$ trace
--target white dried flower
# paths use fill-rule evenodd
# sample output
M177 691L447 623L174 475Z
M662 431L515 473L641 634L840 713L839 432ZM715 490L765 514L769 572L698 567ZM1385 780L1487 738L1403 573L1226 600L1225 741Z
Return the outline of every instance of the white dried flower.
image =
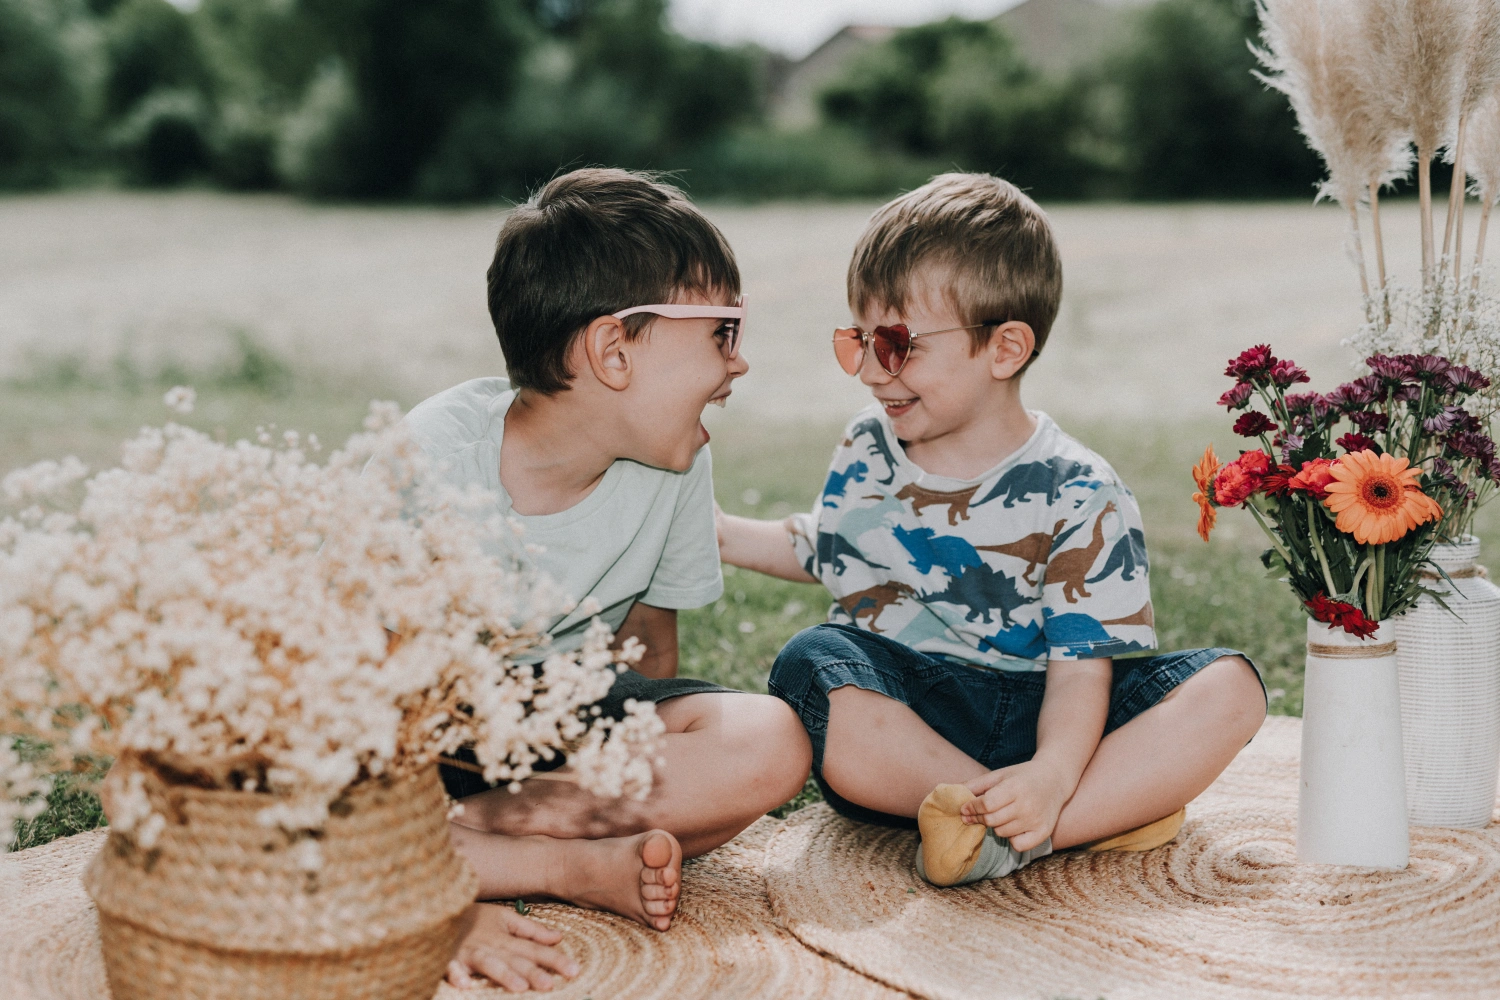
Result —
M167 391L163 400L164 404L170 409L179 414L186 415L193 411L196 399L196 393L193 388L185 386L175 386Z
M46 796L51 789L51 780L37 774L33 765L22 760L10 739L0 737L0 849L8 848L14 842L16 822L33 819L46 809Z
M468 744L493 782L521 782L538 762L581 747L574 763L587 787L636 795L649 786L654 716L646 705L624 724L594 723L582 710L606 694L616 674L609 629L596 621L578 651L547 653L545 627L564 612L558 588L527 570L510 526L481 493L445 490L406 433L394 404L373 404L363 432L318 465L288 432L272 447L272 426L257 429L258 442L222 443L181 424L143 430L123 448L121 466L93 476L75 510L34 510L0 521L0 713L9 728L50 747L48 768L65 768L82 758L126 756L139 767L110 791L112 825L149 848L165 826L147 794L143 774L166 766L207 786L266 794L260 821L294 833L322 827L331 803L354 784L378 775L407 775ZM5 477L6 496L23 500L77 480L87 472L74 460L31 467ZM33 775L0 754L0 819L36 793Z

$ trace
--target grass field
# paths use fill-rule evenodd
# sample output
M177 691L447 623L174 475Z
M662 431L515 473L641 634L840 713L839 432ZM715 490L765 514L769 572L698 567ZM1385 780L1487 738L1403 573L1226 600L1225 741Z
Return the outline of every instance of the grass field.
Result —
M0 201L0 473L21 463L72 453L97 466L111 461L119 442L138 426L166 419L160 392L178 380L197 386L200 406L187 423L235 438L271 422L339 441L355 428L370 397L393 398L407 407L455 380L499 371L498 355L484 317L482 274L499 212L312 208L280 199L86 194ZM1213 411L1226 355L1262 340L1313 369L1317 389L1345 379L1352 359L1337 343L1355 321L1354 279L1341 255L1342 227L1336 213L1302 206L1105 207L1065 207L1054 212L1069 275L1064 310L1041 364L1028 378L1028 399L1113 463L1140 501L1151 555L1153 596L1162 648L1221 645L1245 649L1263 669L1275 713L1301 714L1302 615L1283 586L1263 576L1260 535L1248 519L1226 512L1210 546L1197 539L1188 468L1210 440L1230 452L1229 422ZM712 209L740 256L753 309L746 350L753 367L726 411L710 413L718 499L729 512L775 518L811 505L845 417L864 403L864 392L827 358L827 328L845 320L841 286L848 249L872 206L813 205ZM776 653L792 634L826 616L825 590L728 570L723 600L682 617L682 673L761 691ZM22 832L25 847L99 823L96 803L64 787L49 812ZM1490 552L1500 543L1500 526L1491 510L1478 525ZM1393 231L1410 221L1399 203L1390 211Z

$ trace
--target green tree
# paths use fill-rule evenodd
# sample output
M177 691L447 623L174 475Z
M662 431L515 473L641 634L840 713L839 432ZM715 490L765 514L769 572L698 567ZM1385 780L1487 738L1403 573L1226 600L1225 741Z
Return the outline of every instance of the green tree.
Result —
M58 40L56 26L47 22L39 5L29 0L0 0L0 187L10 188L43 186L54 182L65 168L81 152L85 130L81 98L67 64L67 55Z
M844 75L821 94L824 113L831 120L861 129L874 143L923 157L942 158L965 168L995 172L1041 195L1076 195L1086 192L1097 169L1082 152L1087 124L1082 89L1074 83L1049 79L1027 64L1010 39L995 23L950 19L905 30L856 58Z
M1309 195L1322 174L1319 163L1296 130L1294 118L1283 96L1267 90L1250 75L1256 64L1246 44L1259 30L1249 0L1163 0L1141 12L1133 38L1115 62L1113 75L1120 92L1117 141L1122 148L1127 192L1148 199Z
M526 42L526 18L517 3L503 0L304 0L301 7L320 28L347 75L347 99L329 103L316 155L327 159L321 169L304 172L304 183L318 194L376 198L410 196L420 171L446 139L453 126L470 106L505 102L513 92Z

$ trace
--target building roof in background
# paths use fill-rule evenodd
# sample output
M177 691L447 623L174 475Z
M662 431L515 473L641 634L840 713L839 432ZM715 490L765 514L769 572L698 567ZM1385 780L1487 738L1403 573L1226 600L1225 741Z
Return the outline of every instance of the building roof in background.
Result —
M1013 39L1029 61L1044 72L1060 75L1099 58L1118 34L1124 9L1146 5L1154 0L1024 0L993 18ZM900 29L884 25L854 24L840 29L800 61L787 63L778 80L773 81L770 115L776 126L786 129L804 129L816 124L819 114L817 94L839 74L853 55L894 35Z

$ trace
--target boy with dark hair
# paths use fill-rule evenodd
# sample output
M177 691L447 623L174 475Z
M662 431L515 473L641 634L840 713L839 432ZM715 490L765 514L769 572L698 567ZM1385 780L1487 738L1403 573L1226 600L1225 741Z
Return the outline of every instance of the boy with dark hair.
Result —
M719 516L723 561L792 580L820 580L836 598L828 623L801 632L784 648L773 667L770 689L796 709L813 742L813 772L831 806L852 819L920 828L917 871L938 886L1004 875L1057 848L1150 849L1175 837L1187 802L1206 788L1257 730L1265 711L1264 690L1250 661L1231 649L1199 649L1148 658L1113 659L1155 648L1146 551L1136 501L1107 462L1020 401L1021 377L1043 348L1062 297L1061 261L1045 214L1013 185L986 174L947 174L879 209L857 244L848 274L849 302L859 325L835 331L833 347L841 367L869 386L877 402L850 422L814 511L774 522Z
M811 750L795 715L780 700L677 677L677 610L710 604L723 593L715 530L710 455L700 413L709 402L722 404L748 366L739 351L744 315L738 267L721 233L676 188L621 170L587 169L557 177L506 218L488 274L489 307L510 377L467 381L421 403L405 418L417 442L448 482L493 493L500 514L519 522L537 567L580 603L548 626L553 650L575 649L596 614L616 633L617 643L637 637L647 649L637 668L621 675L598 709L619 718L628 699L653 702L667 728L653 790L644 802L596 799L559 772L537 776L515 793L486 785L461 759L442 769L446 785L465 807L451 827L456 846L480 876L482 899L545 895L621 914L666 931L677 904L682 858L714 849L802 788ZM571 973L571 961L550 946L558 936L499 907L479 906L449 979L468 985L475 970L508 988L546 988L552 972Z

